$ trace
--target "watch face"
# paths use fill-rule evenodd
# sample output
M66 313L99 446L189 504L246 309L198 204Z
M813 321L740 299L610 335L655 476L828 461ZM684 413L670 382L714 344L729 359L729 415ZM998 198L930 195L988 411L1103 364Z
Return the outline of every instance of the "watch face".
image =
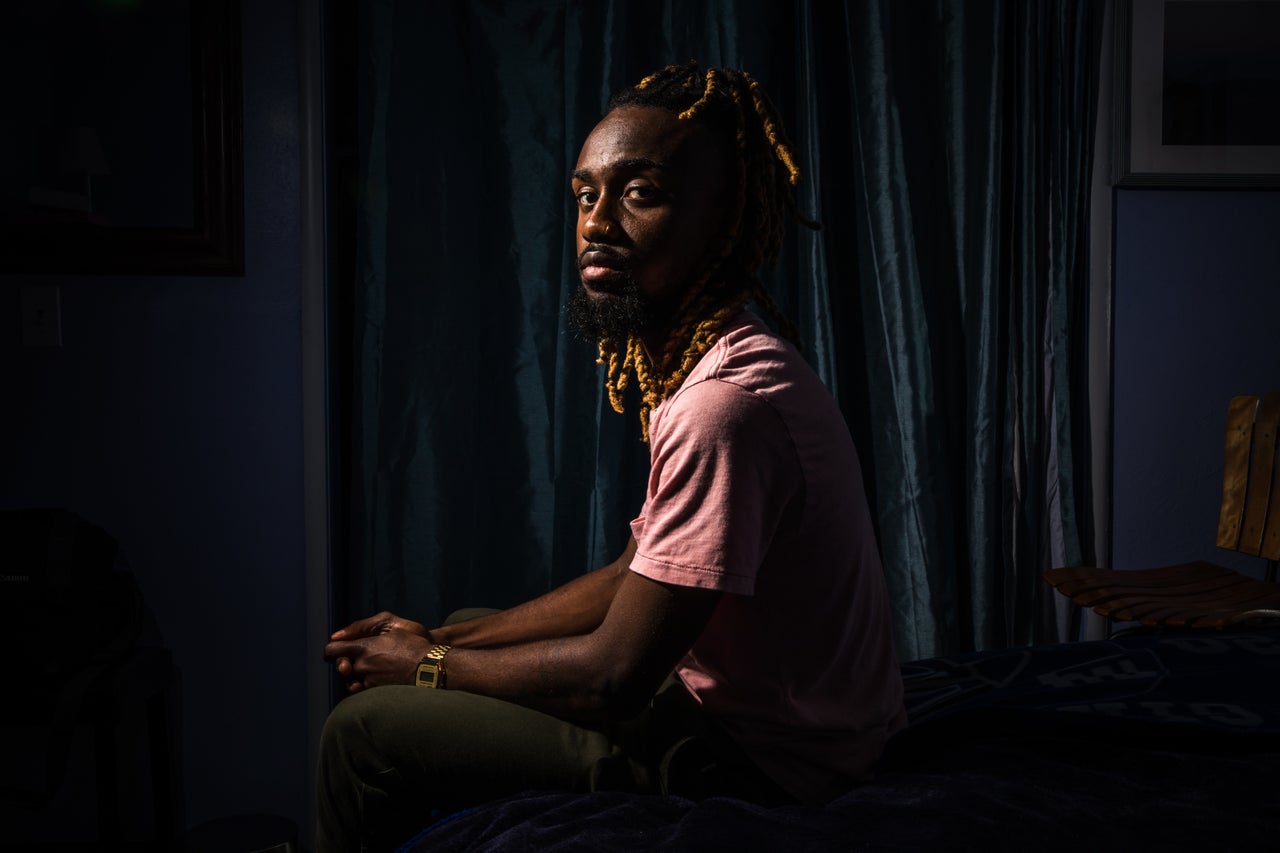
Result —
M417 686L435 688L439 686L440 675L438 665L434 662L421 662L418 667L416 682Z

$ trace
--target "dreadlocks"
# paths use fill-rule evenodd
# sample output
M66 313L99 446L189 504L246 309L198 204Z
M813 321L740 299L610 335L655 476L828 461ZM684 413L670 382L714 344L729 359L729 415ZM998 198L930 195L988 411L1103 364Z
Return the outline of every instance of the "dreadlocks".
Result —
M796 214L793 187L801 180L793 152L774 106L747 72L712 67L701 72L697 63L668 66L615 95L608 104L609 110L630 106L657 107L677 112L679 119L703 121L719 136L726 154L731 155L730 184L736 194L722 227L723 239L717 240L703 266L703 273L684 294L663 349L652 358L637 335L603 338L599 343L600 363L606 365L606 389L613 409L623 412L622 396L633 372L640 388L642 436L647 442L650 413L683 382L692 368L717 340L724 325L752 301L761 307L785 336L795 341L796 332L759 280L760 270L775 266L787 224L794 218L814 229L820 227Z

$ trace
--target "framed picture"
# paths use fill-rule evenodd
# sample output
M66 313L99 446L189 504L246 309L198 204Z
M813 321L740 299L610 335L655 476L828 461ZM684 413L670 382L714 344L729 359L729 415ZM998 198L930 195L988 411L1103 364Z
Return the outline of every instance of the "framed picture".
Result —
M167 0L161 4L122 0L63 0L50 3L23 3L7 9L0 33L0 94L7 108L0 117L0 273L242 275L244 270L240 9L238 0Z
M1121 7L1117 23L1115 183L1121 186L1211 187L1280 187L1280 0L1127 0Z

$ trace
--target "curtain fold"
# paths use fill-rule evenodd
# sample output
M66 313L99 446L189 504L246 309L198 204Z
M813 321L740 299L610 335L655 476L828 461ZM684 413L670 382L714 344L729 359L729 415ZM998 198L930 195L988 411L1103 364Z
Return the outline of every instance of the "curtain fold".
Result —
M461 605L509 606L607 561L620 552L642 498L648 460L634 414L616 415L603 395L594 348L566 331L561 308L576 283L568 179L581 141L601 115L608 94L666 63L689 60L747 68L776 101L801 156L800 212L824 224L818 233L796 227L768 284L797 323L806 355L839 400L861 453L891 593L899 652L903 659L1059 638L1067 628L1038 577L1042 569L1087 558L1078 519L1089 517L1085 352L1088 298L1086 238L1101 2L738 2L510 2L429 4L392 0L362 0L360 33L359 197L353 341L349 616L387 608L431 623Z

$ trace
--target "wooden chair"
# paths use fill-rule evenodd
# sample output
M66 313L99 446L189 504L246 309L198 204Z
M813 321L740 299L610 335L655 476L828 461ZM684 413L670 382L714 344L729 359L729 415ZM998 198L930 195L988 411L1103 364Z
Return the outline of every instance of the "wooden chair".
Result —
M1042 573L1046 581L1074 602L1108 618L1109 622L1137 622L1136 630L1223 630L1267 625L1280 627L1280 584L1276 583L1277 562L1280 558L1280 467L1277 451L1277 432L1280 425L1280 391L1262 397L1236 396L1230 401L1227 414L1223 492L1216 545L1267 560L1264 582L1205 561L1149 569L1115 570L1086 567L1055 568Z

